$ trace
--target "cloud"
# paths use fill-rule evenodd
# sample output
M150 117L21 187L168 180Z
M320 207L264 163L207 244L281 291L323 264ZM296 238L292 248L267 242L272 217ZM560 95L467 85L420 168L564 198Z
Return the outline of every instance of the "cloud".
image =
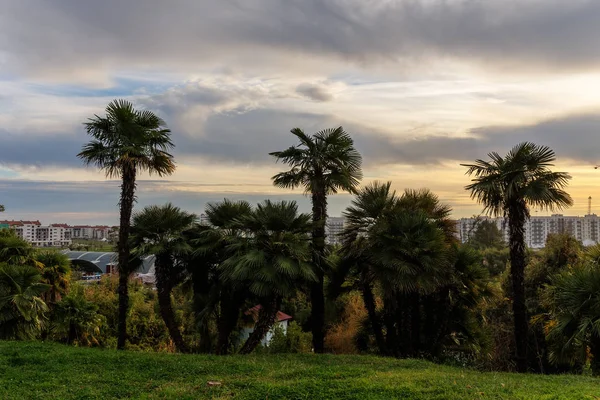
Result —
M51 3L43 0L5 1L0 19L0 42L2 69L8 73L74 81L95 81L106 79L112 71L141 68L147 71L167 69L189 73L202 68L229 68L234 70L275 71L333 71L350 63L359 67L378 67L386 63L396 69L408 65L421 71L426 60L472 62L509 74L530 67L538 70L567 69L572 70L593 68L600 64L600 55L594 49L600 45L600 3L592 0L472 0L392 0L377 2L353 0L177 0L167 3L157 0L85 2L72 0Z
M304 83L297 86L296 92L312 100L319 102L325 102L333 100L333 95L327 91L326 87L319 85L307 83Z

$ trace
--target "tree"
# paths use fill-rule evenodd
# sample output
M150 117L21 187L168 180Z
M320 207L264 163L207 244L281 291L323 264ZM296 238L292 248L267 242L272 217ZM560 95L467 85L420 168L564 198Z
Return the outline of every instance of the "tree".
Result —
M171 175L175 170L173 158L169 152L174 146L170 138L170 131L163 120L149 110L136 110L130 102L123 100L115 100L106 107L106 117L96 115L85 123L87 132L93 139L83 147L78 156L87 165L93 165L105 171L107 177L114 178L118 177L122 179L120 199L120 218L118 248L119 294L119 320L117 348L124 349L126 338L126 320L128 305L128 281L132 264L130 258L129 236L131 217L135 195L137 173L143 172L161 176Z
M301 129L297 128L292 129L291 133L296 136L300 143L285 150L269 153L278 160L290 166L290 170L276 174L272 179L275 186L293 189L301 186L306 193L311 195L313 224L312 238L313 263L318 280L311 286L311 293L312 313L311 318L314 351L320 354L324 350L325 316L324 280L325 258L325 228L327 216L327 197L340 191L354 193L362 177L362 159L359 152L355 149L353 140L342 127L327 129L310 136L306 135Z
M258 205L250 215L238 219L238 223L244 234L236 237L228 247L231 255L222 265L223 277L237 284L248 286L251 293L258 297L261 303L254 329L240 351L241 355L251 353L258 345L273 325L283 298L295 293L297 286L317 280L316 276L309 262L310 252L308 244L310 227L310 214L298 214L296 202L272 202L267 200Z
M466 186L472 197L484 206L484 212L496 216L503 216L508 219L509 231L509 243L511 267L511 276L513 291L513 309L515 329L516 357L517 370L524 373L527 369L527 349L528 319L526 309L524 283L525 255L524 224L530 216L529 206L545 210L553 210L572 205L572 198L563 190L571 177L565 172L552 172L550 168L555 160L555 154L550 148L527 142L516 145L504 158L495 152L489 154L490 161L476 160L474 164L464 164L467 168L467 175L474 176L472 183Z
M589 347L592 359L591 364L592 373L600 377L600 269L597 264L589 263L587 265L576 267L571 270L566 270L556 275L553 279L546 295L551 306L553 318L547 323L548 335L552 348L550 359L553 363L566 362L573 363L578 359L585 361L586 351Z
M229 257L228 246L244 232L238 222L252 213L252 206L246 201L232 201L225 199L221 202L207 204L205 212L210 226L198 225L192 230L188 232L189 240L195 250L186 259L187 268L192 278L194 295L194 308L198 327L205 334L201 338L201 346L206 352L210 346L206 341L210 318L215 315L218 334L216 348L216 354L225 355L229 353L231 336L238 322L245 301L248 297L248 287L233 284L230 280L224 279L221 273L221 264Z
M5 206L4 205L0 205L0 212L4 212L5 210Z
M13 230L0 230L0 262L4 262L16 265L26 265L38 267L42 267L35 259L34 249L29 242L26 241L17 236Z
M4 263L0 263L0 339L33 339L39 334L46 321L45 313L49 310L42 298L43 294L49 289L49 285L42 283L39 269L25 265L11 265Z
M69 344L75 343L88 346L99 343L98 339L104 319L98 312L98 305L85 299L82 286L75 286L75 288L54 307L52 318L52 331L57 338L64 341Z
M183 257L190 253L192 249L185 236L185 231L191 228L196 220L196 215L184 211L168 202L165 206L149 206L134 215L131 230L131 241L135 254L141 257L155 255L155 273L158 298L161 315L176 347L181 352L187 352L188 348L184 342L174 314L171 299L171 290L182 281L184 270Z
M42 264L42 280L51 287L45 295L45 302L49 305L55 305L67 292L69 287L71 271L69 258L66 255L54 250L44 250L35 255L36 260Z
M491 248L494 249L500 249L505 247L504 237L501 230L499 229L494 221L482 219L478 219L474 228L474 230L468 241L469 245L478 250L483 250Z

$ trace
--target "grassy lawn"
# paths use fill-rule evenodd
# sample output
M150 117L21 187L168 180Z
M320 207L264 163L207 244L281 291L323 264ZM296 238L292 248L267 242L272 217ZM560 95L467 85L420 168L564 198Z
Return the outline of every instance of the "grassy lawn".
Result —
M144 353L69 347L53 343L0 341L0 399L101 399L124 398L153 399L197 399L201 398L234 399L509 399L600 399L600 379L576 376L544 376L501 373L484 373L438 365L423 361L387 359L369 356L301 355L230 357ZM208 386L207 381L219 381L221 386Z

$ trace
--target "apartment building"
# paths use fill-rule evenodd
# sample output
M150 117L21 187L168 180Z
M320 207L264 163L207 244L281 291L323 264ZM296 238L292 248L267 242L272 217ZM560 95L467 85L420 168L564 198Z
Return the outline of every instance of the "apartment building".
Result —
M77 239L85 239L104 240L108 240L111 232L111 228L107 226L76 225L76 226L71 227L72 233L72 238Z
M328 217L327 220L325 229L326 231L326 244L341 244L342 239L341 235L344 228L345 218L341 217Z
M553 234L561 234L565 233L574 237L585 245L592 245L600 242L600 218L594 214L586 215L582 217L578 216L565 216L561 214L556 214L549 216L533 216L525 223L525 241L527 246L531 248L544 248L548 235ZM507 223L504 218L500 218L479 217L477 218L462 218L456 222L456 235L463 242L467 242L476 229L477 222L481 220L486 220L494 222L503 234L505 241L508 241L508 228Z
M5 225L14 230L19 237L29 242L34 246L39 247L63 247L71 244L71 229L65 224L55 224L44 226L38 221L0 221L0 224Z

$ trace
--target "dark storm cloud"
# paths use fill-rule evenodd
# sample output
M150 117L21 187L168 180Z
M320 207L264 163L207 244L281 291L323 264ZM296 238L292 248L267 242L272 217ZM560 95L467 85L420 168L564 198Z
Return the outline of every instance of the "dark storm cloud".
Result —
M425 57L475 60L493 68L572 69L598 66L600 54L596 49L600 46L600 2L592 0L393 0L377 2L357 0L175 0L168 2L160 0L115 0L95 1L65 0L58 2L39 0L3 1L0 17L0 48L5 72L46 75L107 68L126 68L130 66L187 68L202 65L245 67L252 65L270 67L289 60L290 54L311 54L319 57L353 62L365 66L387 61L417 61ZM302 70L302 58L291 63Z

